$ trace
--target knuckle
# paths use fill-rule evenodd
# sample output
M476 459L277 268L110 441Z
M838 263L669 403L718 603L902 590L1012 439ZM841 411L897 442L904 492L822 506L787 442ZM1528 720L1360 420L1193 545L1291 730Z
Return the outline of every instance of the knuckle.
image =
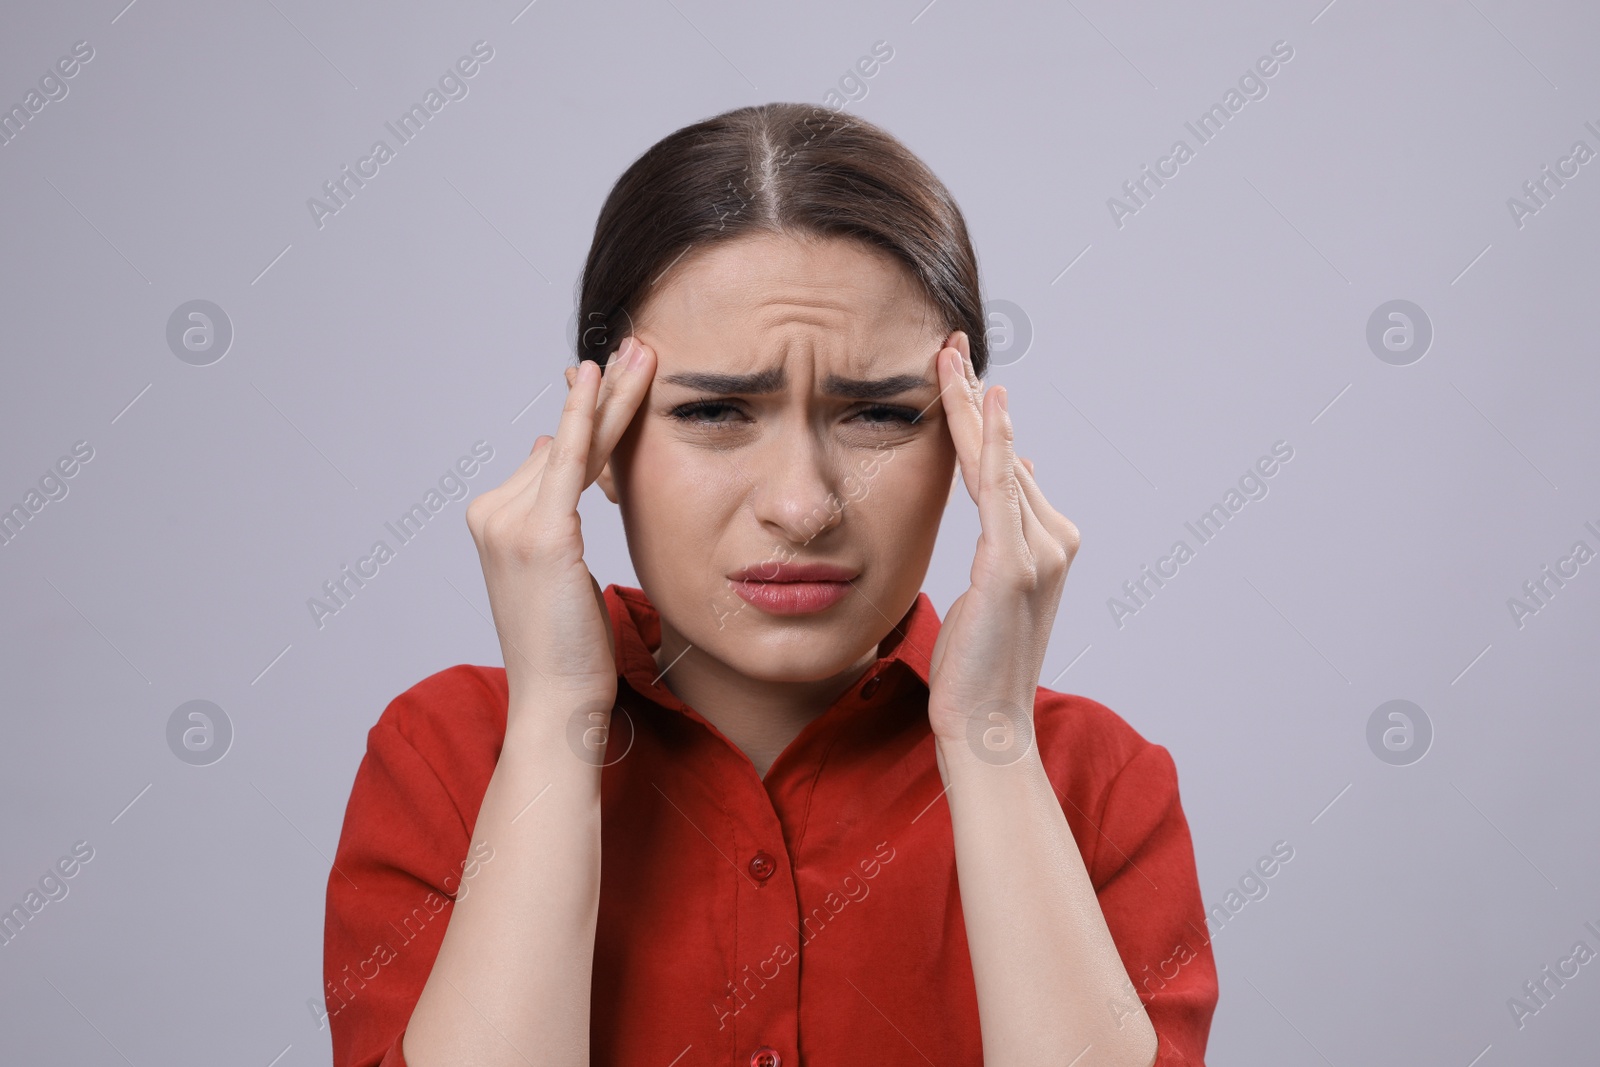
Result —
M481 524L482 536L487 547L498 550L504 547L514 534L519 524L507 513L507 509L498 509L487 516Z
M1040 586L1040 570L1031 560L1026 566L1017 572L1014 581L1014 587L1017 592L1024 594L1034 593Z
M470 501L465 512L465 519L470 530L478 537L482 536L486 524L499 508L500 504L499 497L491 490L481 494Z
M1069 560L1075 556L1081 545L1081 534L1079 528L1071 521L1064 518L1061 521L1063 528L1061 543Z
M506 507L499 510L488 518L484 526L484 539L486 547L496 556L520 564L527 564L535 561L543 547L549 544L549 539L541 536L525 509Z

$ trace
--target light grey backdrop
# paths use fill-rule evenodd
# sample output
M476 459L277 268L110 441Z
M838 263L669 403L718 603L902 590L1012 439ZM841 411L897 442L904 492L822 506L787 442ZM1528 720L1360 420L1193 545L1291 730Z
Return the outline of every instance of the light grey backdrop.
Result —
M330 1050L317 1019L325 878L365 734L392 696L446 665L500 662L462 500L452 500L337 612L316 621L306 603L357 561L480 440L494 452L467 492L497 485L559 413L573 287L602 197L626 163L669 130L736 105L786 98L848 108L901 136L947 182L968 215L995 315L996 368L1047 493L1084 531L1042 682L1103 701L1175 755L1206 905L1223 908L1214 937L1222 988L1209 1051L1214 1064L1572 1064L1594 1055L1600 963L1566 962L1579 941L1600 952L1596 694L1600 592L1600 484L1594 461L1596 233L1600 214L1600 14L1591 4L1499 0L980 5L971 1L742 5L687 1L322 5L300 0L5 5L0 105L24 107L0 148L1 508L24 507L0 552L5 601L0 906L17 904L78 841L94 854L0 952L0 1059L9 1064L321 1064ZM964 495L950 512L926 587L941 612L965 585L978 521ZM635 584L615 512L592 490L582 514L600 581ZM388 128L481 40L492 52L414 138L404 145ZM394 151L336 213L307 206L382 138ZM1279 441L1293 457L1231 500L1225 495ZM1273 877L1227 894L1281 840L1295 853ZM1536 1002L1523 987L1547 967L1578 972ZM1186 526L1220 502L1229 518L1205 544ZM1193 553L1158 585L1145 577L1182 539ZM894 52L868 79L849 74L880 40ZM1275 45L1293 56L1226 97ZM1203 142L1190 127L1216 103L1227 120ZM211 739L180 707L213 702Z

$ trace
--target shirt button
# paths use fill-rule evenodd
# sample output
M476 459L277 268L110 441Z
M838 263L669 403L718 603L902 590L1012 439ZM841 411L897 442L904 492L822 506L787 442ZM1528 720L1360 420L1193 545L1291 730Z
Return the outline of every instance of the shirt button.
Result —
M776 865L772 856L764 851L758 851L751 859L748 866L750 873L759 881L763 882L770 878L775 871ZM774 1066L777 1061L773 1060Z
M860 695L862 699L870 699L877 691L881 683L881 676L875 675L865 682L860 691Z
M750 1058L751 1067L781 1067L781 1056L776 1050L769 1047L763 1047L753 1052Z

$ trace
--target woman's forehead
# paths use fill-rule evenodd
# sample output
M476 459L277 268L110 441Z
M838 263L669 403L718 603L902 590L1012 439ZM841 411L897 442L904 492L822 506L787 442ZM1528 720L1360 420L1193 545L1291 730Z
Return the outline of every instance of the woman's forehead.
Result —
M794 361L860 370L888 363L902 364L919 355L931 359L944 335L931 305L906 268L887 255L853 240L811 241L764 237L737 239L684 258L646 304L639 317L640 338L656 349L661 370L688 359L732 372L748 373Z
M751 235L685 251L667 270L642 310L639 318L701 319L718 313L774 326L789 318L833 325L843 320L903 317L909 310L906 305L929 304L908 268L888 253L857 240L838 238L800 238L781 235Z
M639 330L640 337L657 355L656 382L720 392L761 393L784 391L795 384L825 386L831 393L836 379L866 380L908 375L936 382L933 362L944 336L923 328L892 329L882 321L846 329L789 319L767 328L734 329L724 322L712 329L666 330Z

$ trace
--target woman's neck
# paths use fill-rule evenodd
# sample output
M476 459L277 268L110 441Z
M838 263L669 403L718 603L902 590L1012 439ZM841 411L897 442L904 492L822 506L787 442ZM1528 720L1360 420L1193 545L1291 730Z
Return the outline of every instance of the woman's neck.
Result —
M659 670L665 672L660 683L714 725L750 758L762 779L774 761L805 726L825 712L839 696L864 675L877 660L877 648L870 649L856 663L828 679L802 682L765 680L748 677L699 649L688 648L682 637L663 624L661 645L651 651Z

